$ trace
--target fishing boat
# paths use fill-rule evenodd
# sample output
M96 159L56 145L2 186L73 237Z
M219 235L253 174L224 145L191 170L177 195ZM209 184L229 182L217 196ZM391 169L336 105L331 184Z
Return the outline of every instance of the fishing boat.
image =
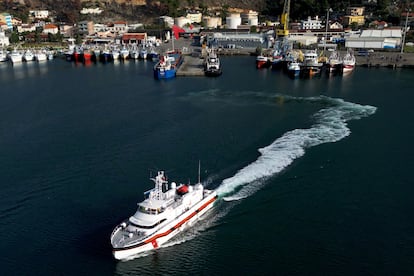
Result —
M345 55L343 59L343 73L348 73L353 71L355 67L356 60L355 57L351 51L348 51Z
M296 60L289 62L287 69L288 73L288 74L290 77L295 78L300 76L300 65Z
M182 55L180 51L171 51L161 56L159 61L155 64L153 71L154 73L154 77L157 79L166 79L173 78L176 76L176 72L178 68L182 63L183 59Z
M304 54L304 59L302 63L300 65L301 71L301 75L304 77L311 77L315 75L319 75L321 73L321 69L323 65L323 63L318 62L318 55L316 50L306 50Z
M125 47L123 47L119 52L119 56L121 60L125 60L128 59L130 51Z
M117 225L111 234L110 239L115 259L121 260L130 259L138 254L156 249L176 235L190 226L199 219L212 207L217 198L217 191L205 189L199 180L196 185L169 183L164 171L158 171L157 176L151 179L155 184L154 188L144 193L145 199L139 203L135 214Z
M338 51L334 50L335 51L332 51L327 61L326 66L327 73L338 73L342 71L343 62Z
M4 62L7 61L8 57L7 56L7 51L4 50L0 48L0 62Z
M268 57L267 56L259 55L256 58L256 68L258 69L265 68L269 68L271 64L271 63Z
M215 50L216 49L211 48L207 50L207 55L205 59L204 66L205 75L208 76L218 76L222 74L221 65L220 60Z
M45 52L46 51L41 50L39 50L34 53L35 60L39 62L45 61L47 60L47 56Z
M29 49L27 49L23 54L23 60L27 62L34 61L35 57L33 51Z
M15 49L10 53L9 57L10 61L14 64L19 63L21 63L23 59L23 55L19 50Z

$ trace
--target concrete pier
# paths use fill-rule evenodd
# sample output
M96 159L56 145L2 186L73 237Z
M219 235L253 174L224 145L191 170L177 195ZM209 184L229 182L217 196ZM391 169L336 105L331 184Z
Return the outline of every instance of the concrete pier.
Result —
M176 73L176 76L205 76L203 64L204 59L199 56L188 55L184 55L184 60L180 67L178 69Z

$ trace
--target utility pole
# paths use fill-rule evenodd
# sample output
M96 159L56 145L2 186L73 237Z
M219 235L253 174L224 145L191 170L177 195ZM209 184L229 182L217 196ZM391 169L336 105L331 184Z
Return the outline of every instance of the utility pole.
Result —
M327 10L326 25L325 35L324 44L324 55L326 50L327 36L328 29L329 19L329 12L332 12L332 9L330 8L328 9Z
M408 16L411 11L411 9L406 9L406 18L404 31L403 38L401 46L401 53L403 53L404 49L405 40L407 31L408 20Z

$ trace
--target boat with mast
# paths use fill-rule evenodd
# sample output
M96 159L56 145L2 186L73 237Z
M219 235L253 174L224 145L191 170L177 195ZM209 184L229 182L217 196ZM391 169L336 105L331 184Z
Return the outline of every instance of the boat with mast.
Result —
M157 249L173 237L186 229L203 216L206 212L212 208L217 198L217 194L215 190L205 189L200 180L200 166L198 181L195 185L185 184L178 184L175 182L169 182L164 171L158 171L156 178L150 178L155 184L154 188L144 193L145 199L139 203L135 214L117 225L111 234L110 239L115 259L122 260L129 259L141 253Z

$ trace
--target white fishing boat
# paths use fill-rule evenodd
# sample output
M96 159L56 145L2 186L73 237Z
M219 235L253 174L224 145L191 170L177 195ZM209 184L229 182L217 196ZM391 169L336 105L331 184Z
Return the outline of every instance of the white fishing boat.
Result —
M25 51L23 55L23 60L27 62L34 61L35 56L34 55L33 51L29 49Z
M327 72L330 73L341 72L342 70L343 62L338 51L334 50L335 51L332 51L327 61L326 66Z
M207 55L205 59L204 65L205 73L206 76L218 76L222 74L222 70L220 60L215 50L216 49L211 48L207 50Z
M45 61L47 60L47 56L45 51L38 51L34 53L35 60L39 62Z
M1 49L0 50L0 62L4 62L8 60L7 53L5 50Z
M159 171L156 177L151 179L155 184L154 188L144 193L145 200L139 203L136 213L116 226L111 235L110 240L112 245L114 258L120 260L129 259L140 253L156 249L176 235L190 226L212 207L217 198L217 191L205 189L199 180L196 185L169 183L164 171Z
M130 51L125 47L123 47L119 52L119 56L121 60L125 60L129 57L129 53Z
M343 73L348 73L353 71L355 67L356 61L355 57L351 51L348 51L345 55L343 59Z
M289 62L287 69L288 71L288 73L290 77L295 78L300 76L300 64L296 61L293 61Z
M10 60L13 64L20 63L23 61L23 55L19 50L15 49L10 53L9 58Z

